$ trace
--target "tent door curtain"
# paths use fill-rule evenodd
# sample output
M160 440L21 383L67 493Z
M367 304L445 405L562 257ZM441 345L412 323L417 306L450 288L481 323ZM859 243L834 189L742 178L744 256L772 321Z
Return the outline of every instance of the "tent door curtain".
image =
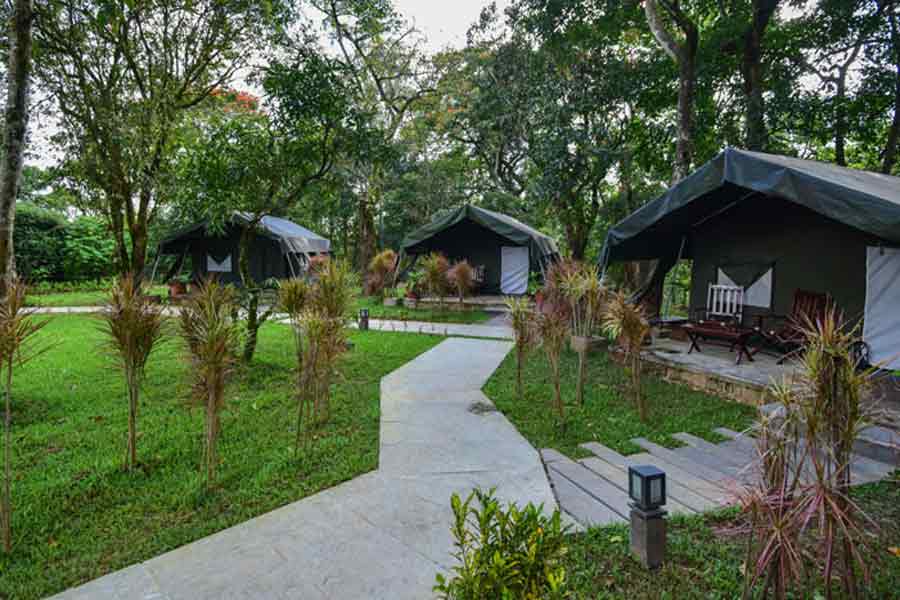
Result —
M530 267L529 247L517 247L502 246L501 251L501 290L502 294L521 295L527 292Z
M870 362L882 368L891 369L900 369L900 306L900 248L867 247L867 284L863 336L870 348Z

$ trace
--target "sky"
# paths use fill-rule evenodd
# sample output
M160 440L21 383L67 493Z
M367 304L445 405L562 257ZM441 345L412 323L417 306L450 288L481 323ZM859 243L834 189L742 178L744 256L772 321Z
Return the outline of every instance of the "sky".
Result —
M465 45L466 33L470 26L476 22L482 10L490 4L492 0L394 0L395 8L409 19L423 34L427 41L427 50L437 51L449 46L460 48ZM496 0L498 8L502 9L510 4L510 0Z

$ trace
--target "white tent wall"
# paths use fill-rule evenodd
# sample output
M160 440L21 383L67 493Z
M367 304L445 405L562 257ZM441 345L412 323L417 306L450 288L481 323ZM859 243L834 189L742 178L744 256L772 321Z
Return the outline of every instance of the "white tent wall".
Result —
M900 369L900 248L867 247L867 280L865 314L863 336L870 348L872 364L889 369Z

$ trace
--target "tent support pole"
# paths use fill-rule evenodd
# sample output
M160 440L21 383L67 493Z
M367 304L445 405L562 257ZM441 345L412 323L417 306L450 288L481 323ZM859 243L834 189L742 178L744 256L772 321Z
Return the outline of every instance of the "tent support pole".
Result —
M158 251L155 259L153 268L150 280L151 285L154 284L158 266L160 259L161 255Z

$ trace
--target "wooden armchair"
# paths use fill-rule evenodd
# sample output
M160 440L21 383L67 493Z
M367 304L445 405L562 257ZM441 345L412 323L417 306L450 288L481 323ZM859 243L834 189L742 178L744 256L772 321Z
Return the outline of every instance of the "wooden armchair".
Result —
M769 344L777 348L781 354L778 360L779 364L783 363L788 357L796 354L802 350L806 343L805 329L812 323L820 322L824 318L832 302L828 294L799 289L795 292L792 308L790 315L770 315L762 317L758 329L760 333Z

